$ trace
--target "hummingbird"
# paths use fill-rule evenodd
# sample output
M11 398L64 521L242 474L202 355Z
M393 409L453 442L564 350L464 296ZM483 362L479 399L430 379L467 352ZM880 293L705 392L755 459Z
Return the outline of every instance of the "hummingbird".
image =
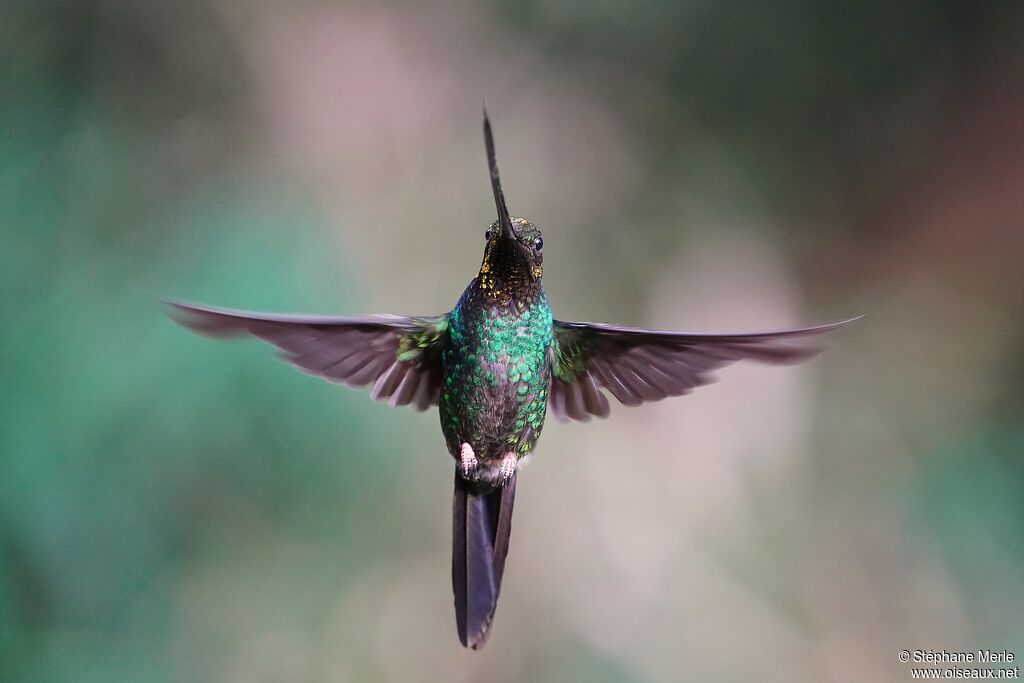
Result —
M486 155L498 218L486 229L483 258L478 272L449 313L424 316L379 315L348 317L266 314L169 301L173 318L194 332L211 337L253 336L276 346L284 359L306 373L354 388L370 387L370 398L423 411L437 405L444 442L454 462L452 579L458 637L463 646L478 650L487 644L507 558L519 464L537 445L548 411L561 420L585 421L610 415L609 396L622 405L634 406L684 394L715 380L711 372L738 360L787 365L810 358L822 350L814 338L856 320L782 331L733 334L695 334L555 319L542 282L544 237L533 222L509 214L499 176L491 125L485 109L483 127Z

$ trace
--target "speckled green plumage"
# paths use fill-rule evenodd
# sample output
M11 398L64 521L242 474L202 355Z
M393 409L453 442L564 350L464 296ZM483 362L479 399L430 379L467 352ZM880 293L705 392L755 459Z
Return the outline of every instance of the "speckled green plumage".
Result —
M499 459L508 451L523 455L532 450L544 424L550 378L550 353L552 341L552 313L540 283L514 298L504 299L489 294L478 278L471 283L450 315L447 344L442 352L442 384L440 407L442 428L449 448L454 455L462 443L472 444L479 459Z

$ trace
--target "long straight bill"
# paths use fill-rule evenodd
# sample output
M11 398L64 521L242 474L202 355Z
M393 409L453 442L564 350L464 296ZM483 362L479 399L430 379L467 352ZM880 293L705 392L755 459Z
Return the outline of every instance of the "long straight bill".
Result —
M497 163L491 125L485 107L484 112L484 136L492 187L501 228L504 235L510 238L514 238L514 233L506 203L503 195Z

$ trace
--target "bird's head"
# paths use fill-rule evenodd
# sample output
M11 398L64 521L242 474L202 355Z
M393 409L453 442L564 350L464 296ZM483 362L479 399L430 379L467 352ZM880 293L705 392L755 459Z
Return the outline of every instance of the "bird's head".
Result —
M485 110L484 119L484 132L491 183L499 218L485 231L486 243L483 260L478 278L482 289L500 294L539 282L543 274L543 238L537 227L527 220L509 215L501 186L495 154L493 138L490 123Z
M543 274L543 238L539 230L527 220L519 217L509 217L509 227L503 227L500 220L493 223L485 233L486 242L483 261L480 271L481 275L492 274L495 278L510 282L526 276L530 281L539 281Z

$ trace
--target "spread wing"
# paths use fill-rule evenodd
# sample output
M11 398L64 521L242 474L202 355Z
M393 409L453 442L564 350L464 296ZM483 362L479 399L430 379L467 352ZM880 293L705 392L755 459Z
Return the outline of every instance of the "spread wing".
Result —
M281 356L304 372L355 388L372 384L371 399L388 401L391 406L411 405L420 412L437 403L441 379L441 348L447 333L448 315L421 317L380 315L357 318L277 315L196 306L171 301L173 319L191 330L203 335L222 338L251 335L271 343L281 350Z
M549 396L549 406L557 418L587 421L592 416L607 417L610 411L609 402L601 390L606 390L623 405L631 406L689 393L693 388L714 382L713 371L735 361L751 360L774 364L791 364L810 358L822 350L812 342L814 337L852 322L856 319L815 327L765 333L725 334L689 334L638 329L605 324L554 322L553 374Z

